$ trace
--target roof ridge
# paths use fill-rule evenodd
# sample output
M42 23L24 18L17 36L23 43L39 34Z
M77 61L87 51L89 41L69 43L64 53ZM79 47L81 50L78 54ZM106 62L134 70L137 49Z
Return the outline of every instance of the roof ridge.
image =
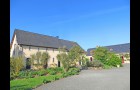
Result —
M19 29L15 29L18 31L21 31L30 33L39 35L43 36L47 36L55 38L57 37L46 35L43 34L32 32Z
M121 44L118 44L114 45L102 46L103 47L115 46L123 45L127 44L131 44L129 43L125 43ZM86 50L92 49L95 49L96 47L94 48L90 48Z
M46 35L38 33L27 31L19 29L15 29L15 31L21 31L30 33L39 35L44 36L50 37L62 40L71 42L76 43L74 41L66 40L58 38L54 36Z

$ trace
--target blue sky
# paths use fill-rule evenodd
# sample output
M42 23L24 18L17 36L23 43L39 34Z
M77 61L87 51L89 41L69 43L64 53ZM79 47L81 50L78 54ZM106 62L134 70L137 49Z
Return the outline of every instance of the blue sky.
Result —
M93 48L97 46L98 45L103 46L119 44L125 43L129 43L130 41L130 1L128 0L10 0L10 41L11 41L13 34L15 28L27 31L43 34L51 36L59 36L59 38L63 39L77 42L82 48L86 50L89 48Z

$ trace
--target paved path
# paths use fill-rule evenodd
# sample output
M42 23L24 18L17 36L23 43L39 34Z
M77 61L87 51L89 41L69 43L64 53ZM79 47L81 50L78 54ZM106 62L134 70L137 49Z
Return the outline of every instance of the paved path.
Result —
M80 74L81 75L76 75L69 77L58 80L57 81L46 84L43 85L35 89L36 90L130 90L130 64L124 64L124 67L119 68L115 68L107 70L82 70Z

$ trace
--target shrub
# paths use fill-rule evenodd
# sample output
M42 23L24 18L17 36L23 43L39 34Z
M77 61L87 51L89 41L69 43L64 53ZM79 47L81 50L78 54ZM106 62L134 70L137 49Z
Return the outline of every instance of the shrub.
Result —
M100 60L103 64L105 62L108 57L109 53L110 53L107 48L103 47L97 47L94 51L90 51L94 53L91 53L93 57L97 60Z
M111 66L104 64L103 68L106 69L108 69L113 68Z
M41 76L46 75L47 74L47 70L43 69L39 71L38 70L38 75Z
M90 61L88 61L86 63L88 68L89 66L90 68Z
M51 82L51 80L44 79L43 82L45 84Z
M18 57L14 58L10 58L10 69L11 75L18 76L20 70L24 67L23 62L23 58L21 57Z
M70 68L68 72L66 73L69 75L75 75L79 73L80 71L80 69L78 68Z
M55 75L56 73L57 72L53 70L49 70L48 73L49 74L51 75Z
M32 70L28 70L20 71L18 77L19 78L32 78L36 76L42 76L47 74L47 70L43 69L39 71Z
M97 60L92 60L94 61L88 62L88 67L103 67L103 63L101 61Z
M122 60L114 54L113 54L109 60L107 60L105 64L111 66L113 66L117 67L117 65L121 65L122 64Z
M48 68L47 70L50 75L54 75L59 73L63 73L64 71L65 70L61 67L58 67L54 68Z
M103 67L103 63L101 61L97 60L93 60L93 67Z
M57 67L53 69L57 72L55 73L63 73L64 71L65 70L61 67Z

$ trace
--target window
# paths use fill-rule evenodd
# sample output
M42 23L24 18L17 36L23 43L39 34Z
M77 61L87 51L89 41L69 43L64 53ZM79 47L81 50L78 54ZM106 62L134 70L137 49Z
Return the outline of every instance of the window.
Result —
M53 61L54 63L54 59L53 57Z

